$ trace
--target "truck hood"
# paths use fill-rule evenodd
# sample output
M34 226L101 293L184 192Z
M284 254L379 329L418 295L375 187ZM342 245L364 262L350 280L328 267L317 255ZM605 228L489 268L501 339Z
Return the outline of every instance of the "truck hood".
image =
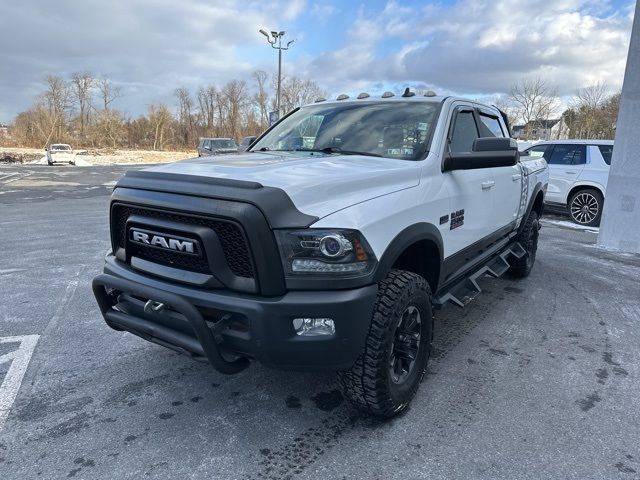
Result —
M420 176L420 163L412 161L354 155L341 155L310 152L251 152L237 155L195 158L146 169L150 171L258 182L264 186L276 187L285 191L299 210L304 213L322 218L334 212L367 200L418 185Z

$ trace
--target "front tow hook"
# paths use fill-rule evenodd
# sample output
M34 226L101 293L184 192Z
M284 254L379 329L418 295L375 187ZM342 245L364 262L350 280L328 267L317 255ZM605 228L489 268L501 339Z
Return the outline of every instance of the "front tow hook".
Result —
M144 308L144 312L148 314L159 313L164 309L165 305L162 303L152 300L148 300L145 304Z

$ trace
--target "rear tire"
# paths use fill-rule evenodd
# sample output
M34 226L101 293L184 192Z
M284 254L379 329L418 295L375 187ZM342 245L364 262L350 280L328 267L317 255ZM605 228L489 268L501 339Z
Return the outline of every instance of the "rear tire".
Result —
M526 220L523 228L516 238L526 252L524 256L511 262L511 266L509 271L513 276L521 278L527 277L530 273L535 261L537 250L540 225L537 212L532 210Z
M589 226L599 226L602 213L604 199L602 195L599 191L592 189L581 189L574 193L571 197L567 206L569 214L574 222L580 225Z
M433 328L432 295L429 285L423 277L410 272L393 269L380 284L370 326L362 352L351 369L339 373L339 379L346 397L358 408L370 414L390 418L405 410L416 393L425 372L431 348Z

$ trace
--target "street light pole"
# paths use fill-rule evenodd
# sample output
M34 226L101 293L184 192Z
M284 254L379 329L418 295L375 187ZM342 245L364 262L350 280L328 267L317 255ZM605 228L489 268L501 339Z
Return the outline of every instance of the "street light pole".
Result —
M281 102L280 104L281 94L281 83L282 61L282 57L281 38L279 38L278 55L278 69L277 92L277 108L276 106L277 111L278 119L280 118Z
M277 87L276 110L278 119L280 118L281 106L281 88L282 66L282 51L289 49L294 40L288 42L284 48L282 45L282 39L286 32L284 31L271 31L270 34L266 31L260 28L259 33L263 34L272 48L278 50L278 70Z

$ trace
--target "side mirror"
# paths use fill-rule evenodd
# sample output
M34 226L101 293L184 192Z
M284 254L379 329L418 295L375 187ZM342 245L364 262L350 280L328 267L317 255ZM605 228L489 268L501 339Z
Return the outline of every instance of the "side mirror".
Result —
M467 170L473 169L505 167L516 165L519 158L519 154L516 141L509 138L486 137L475 139L472 152L456 153L447 153L444 160L442 171Z

